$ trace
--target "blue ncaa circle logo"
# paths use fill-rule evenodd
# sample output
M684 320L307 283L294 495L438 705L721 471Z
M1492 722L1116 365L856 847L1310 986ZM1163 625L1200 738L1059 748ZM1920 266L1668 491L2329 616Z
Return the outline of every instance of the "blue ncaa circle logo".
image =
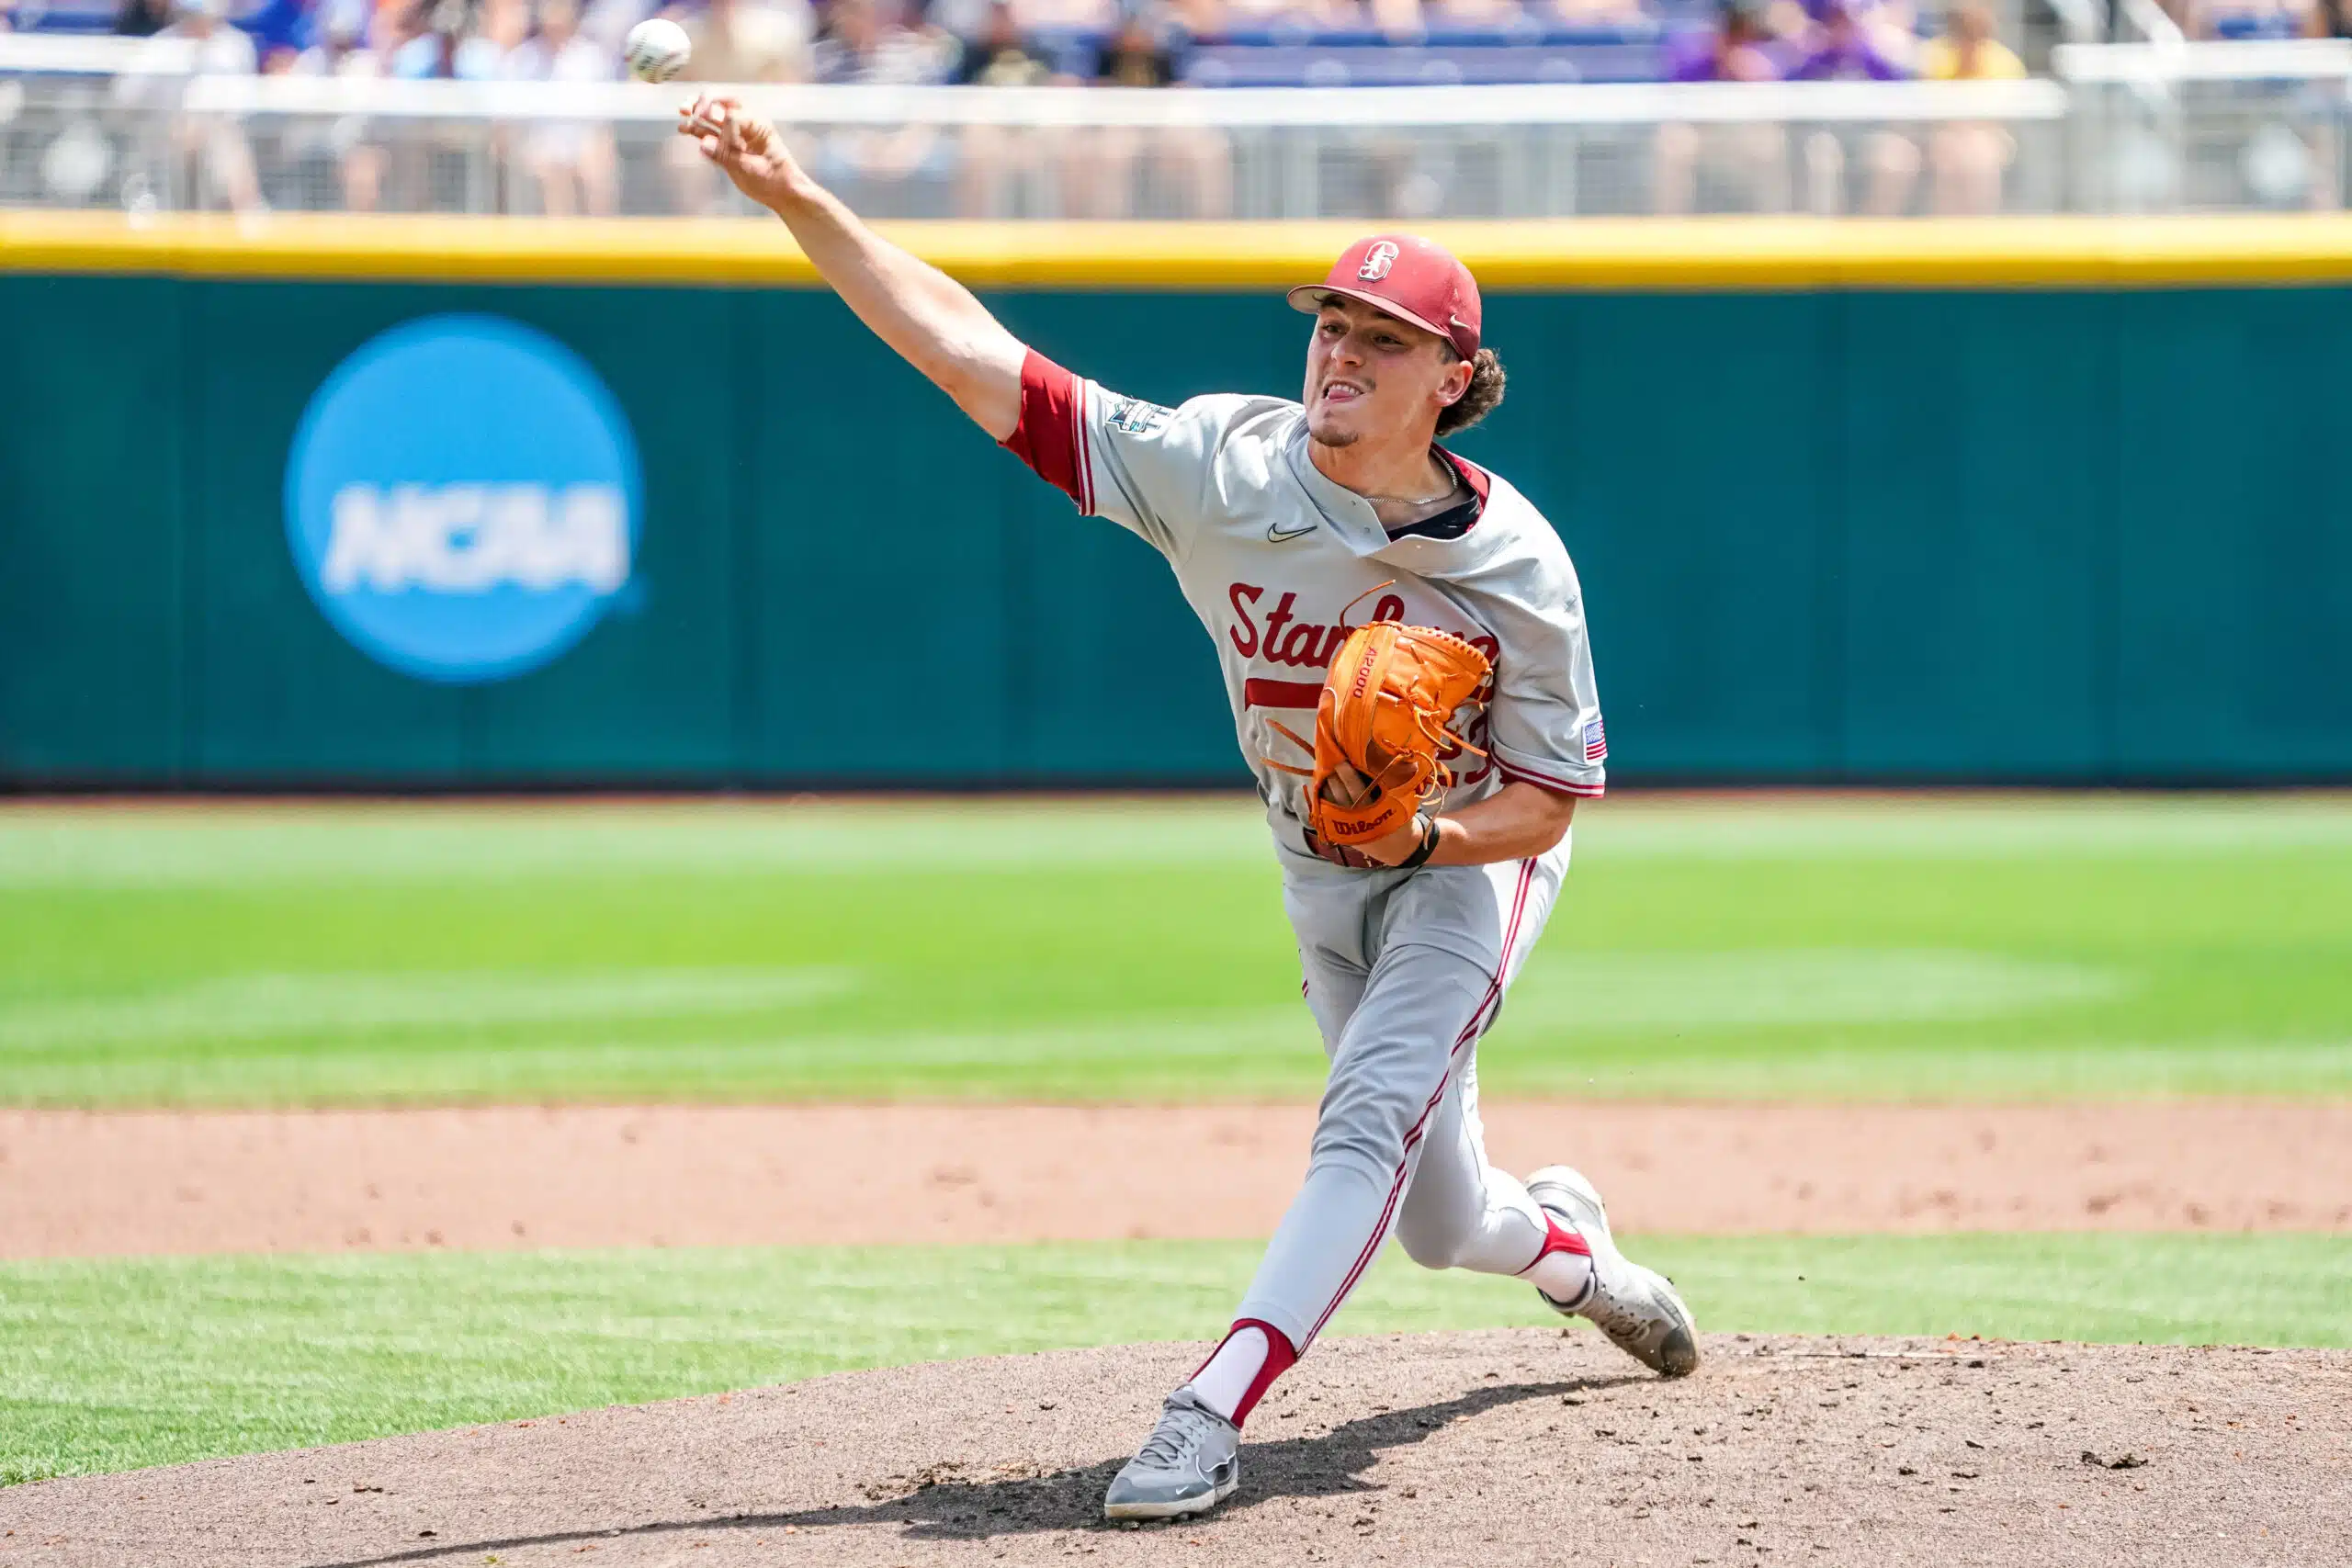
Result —
M320 610L345 637L380 663L417 678L453 683L502 680L541 667L571 649L595 625L631 576L640 510L639 468L633 434L616 400L587 363L548 334L498 316L447 313L410 321L370 339L335 368L311 400L293 440L285 483L286 526L297 569Z

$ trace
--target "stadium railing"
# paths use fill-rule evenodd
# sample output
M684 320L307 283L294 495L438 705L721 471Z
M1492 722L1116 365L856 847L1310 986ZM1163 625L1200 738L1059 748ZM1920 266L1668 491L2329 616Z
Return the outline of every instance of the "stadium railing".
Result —
M884 217L1359 219L1509 218L1742 210L1927 212L1950 209L1946 164L1958 152L1995 164L1998 209L2014 213L2269 209L2342 206L2351 43L2161 43L2063 46L2056 79L1975 83L1573 84L1182 91L788 85L742 88L741 95L787 126L801 154L863 211ZM0 35L0 205L191 211L259 203L280 209L529 214L567 207L630 216L747 211L672 131L682 85L193 74L175 41Z
M2344 207L2346 200L2345 136L2352 102L2352 40L2185 42L2175 39L2099 46L2064 45L2054 52L2053 65L2070 84L2081 202L2087 211L2150 212Z

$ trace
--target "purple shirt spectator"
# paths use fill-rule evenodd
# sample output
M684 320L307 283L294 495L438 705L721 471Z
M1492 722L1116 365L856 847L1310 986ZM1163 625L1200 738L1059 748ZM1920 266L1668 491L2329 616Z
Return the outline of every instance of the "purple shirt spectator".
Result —
M1879 0L1801 0L1801 8L1807 21L1816 29L1831 27L1842 19L1850 19L1858 22L1873 17L1880 8Z
M1863 79L1887 81L1906 79L1911 73L1875 45L1860 18L1862 6L1832 2L1789 74L1792 80Z
M1682 33L1668 39L1665 59L1665 79L1675 82L1735 81L1764 82L1781 79L1783 72L1758 14L1736 5L1725 7L1717 27L1702 31Z
M1790 73L1791 80L1864 79L1888 81L1907 79L1908 73L1887 58L1866 40L1856 35L1840 40L1826 40L1805 55Z

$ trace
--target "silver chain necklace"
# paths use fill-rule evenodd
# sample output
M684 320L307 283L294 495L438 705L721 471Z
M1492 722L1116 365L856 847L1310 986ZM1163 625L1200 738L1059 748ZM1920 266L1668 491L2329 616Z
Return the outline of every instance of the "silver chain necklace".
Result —
M1449 483L1442 490L1425 497L1414 498L1402 496L1364 493L1364 499L1374 503L1385 503L1416 507L1429 505L1452 496L1459 490L1461 482L1458 475L1451 475Z

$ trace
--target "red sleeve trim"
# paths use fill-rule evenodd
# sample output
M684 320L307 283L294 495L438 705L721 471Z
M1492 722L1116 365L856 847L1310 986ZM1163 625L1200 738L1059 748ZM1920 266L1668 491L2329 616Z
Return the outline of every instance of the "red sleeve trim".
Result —
M1021 374L1022 412L1014 432L1001 444L1041 477L1069 495L1082 512L1091 515L1093 497L1091 462L1084 432L1084 384L1075 376L1033 349L1026 353Z
M1605 793L1605 784L1569 782L1530 772L1497 759L1498 769L1505 778L1511 781L1531 783L1554 793L1587 797L1600 797Z
M1084 400L1081 388L1080 394L1074 406L1074 440L1080 457L1080 468L1084 497L1080 504L1083 513L1091 516L1097 513L1095 482L1092 469L1091 445L1087 437Z

